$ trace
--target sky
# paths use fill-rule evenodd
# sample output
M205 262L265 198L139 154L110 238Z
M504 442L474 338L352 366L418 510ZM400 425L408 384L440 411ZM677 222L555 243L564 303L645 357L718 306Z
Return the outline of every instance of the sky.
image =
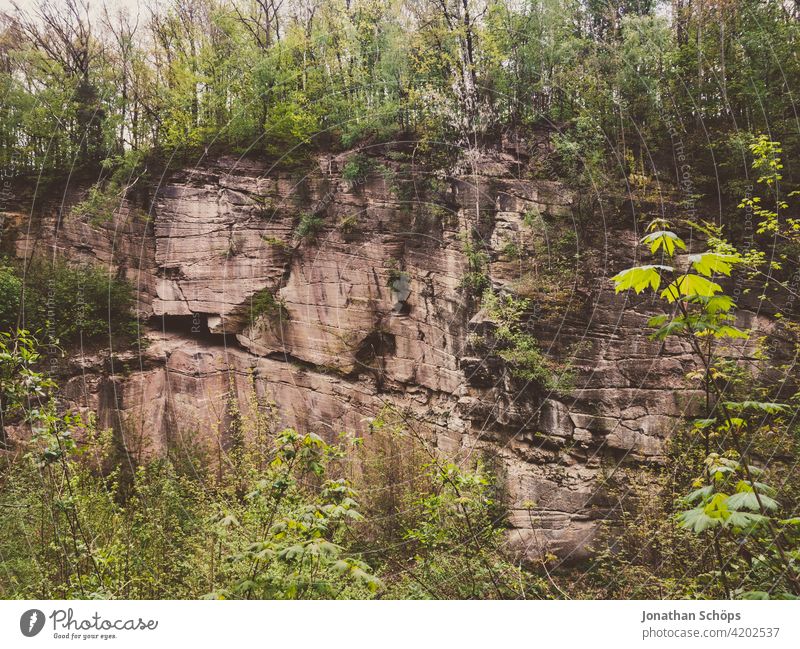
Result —
M119 7L127 9L132 15L136 15L137 11L141 10L143 14L146 7L146 0L77 0L81 3L86 2L89 6L90 15L96 16L100 15L104 4L112 11ZM33 11L41 0L16 0L16 4L21 8L27 11ZM12 0L0 0L0 11L12 11L13 7ZM60 0L50 0L51 5L58 6Z

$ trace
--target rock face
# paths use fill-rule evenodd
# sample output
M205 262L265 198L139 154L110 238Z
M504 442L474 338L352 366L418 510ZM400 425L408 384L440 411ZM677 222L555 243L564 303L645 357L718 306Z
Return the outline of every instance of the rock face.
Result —
M390 405L420 421L440 449L470 462L482 454L492 457L502 473L510 511L511 541L533 558L548 550L568 562L585 557L600 520L609 513L600 478L624 463L661 462L669 434L696 408L698 395L684 388L683 376L692 368L690 356L680 345L649 341L644 325L651 314L647 303L614 296L609 277L630 263L636 243L636 219L578 213L578 197L556 181L530 179L534 161L516 151L484 152L472 175L430 177L418 172L401 155L375 154L371 170L355 181L341 178L348 155L324 156L306 175L275 171L260 162L220 157L172 175L155 195L149 215L125 203L108 223L95 225L68 214L59 221L48 213L16 237L18 256L56 249L67 257L104 263L129 279L139 292L139 315L150 343L143 349L105 359L85 358L64 386L64 395L79 406L99 408L102 424L117 427L129 452L142 456L205 438L216 449L225 447L231 398L248 408L250 392L275 403L283 424L331 435L344 430L367 436L367 420ZM572 368L575 387L560 394L514 375L496 352L492 321L477 305L474 281L529 297L525 326L546 356Z

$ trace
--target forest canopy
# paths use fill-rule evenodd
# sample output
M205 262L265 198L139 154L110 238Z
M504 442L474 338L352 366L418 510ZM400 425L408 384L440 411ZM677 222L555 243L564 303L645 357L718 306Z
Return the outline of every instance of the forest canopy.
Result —
M670 0L541 0L512 2L488 0L183 0L139 5L44 1L18 4L2 14L0 37L0 163L14 175L41 171L47 177L78 166L113 173L121 189L137 180L143 155L183 156L216 147L272 156L283 164L299 164L310 151L397 139L468 144L499 133L548 126L560 131L554 141L568 173L600 174L605 163L622 176L637 170L652 173L659 154L694 159L695 181L739 195L734 177L746 173L745 134L765 132L784 145L784 159L791 161L799 141L793 90L800 87L799 4L774 0ZM681 177L676 160L673 182Z

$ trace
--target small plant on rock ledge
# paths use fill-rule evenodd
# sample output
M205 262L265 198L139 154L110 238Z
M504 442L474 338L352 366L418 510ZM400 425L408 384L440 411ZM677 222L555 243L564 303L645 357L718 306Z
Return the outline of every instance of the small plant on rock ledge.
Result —
M342 216L338 223L338 230L344 235L352 235L358 233L360 229L360 226L358 216L354 214L349 214Z
M345 164L342 170L342 179L352 186L362 184L370 173L374 171L375 165L371 159L362 153L357 153L350 158Z
M389 262L388 276L386 285L390 288L394 288L398 283L404 280L409 280L409 273L400 269L400 261L396 259L391 259Z
M465 289L470 295L477 296L489 287L490 281L487 272L489 261L489 257L473 239L468 233L464 232L462 235L462 250L467 260L468 270L463 276L460 283L461 288Z
M496 354L509 364L512 375L523 380L535 382L550 390L561 392L568 392L572 386L574 375L570 368L547 358L541 350L535 337L525 331L523 324L523 318L530 305L529 300L517 298L509 294L499 295L489 289L485 289L480 303L496 326L494 336L500 347Z
M248 321L251 326L257 321L260 316L265 316L271 321L280 320L285 318L287 314L286 306L282 298L276 298L269 290L265 289L256 293L251 297L248 317Z
M311 213L303 213L296 229L295 234L302 240L309 242L314 242L323 229L324 225L324 219L319 215Z

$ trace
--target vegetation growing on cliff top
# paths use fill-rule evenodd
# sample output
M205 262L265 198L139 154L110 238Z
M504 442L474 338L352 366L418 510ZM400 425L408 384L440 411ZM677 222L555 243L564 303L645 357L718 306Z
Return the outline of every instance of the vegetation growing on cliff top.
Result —
M161 3L134 15L125 11L88 10L80 0L66 0L3 12L0 81L5 103L0 118L0 165L12 175L41 171L51 178L75 166L97 170L105 160L103 189L115 193L140 177L124 159L147 152L164 157L201 154L210 146L270 155L280 163L295 164L316 149L344 148L399 139L415 142L415 159L487 141L508 129L522 135L543 124L558 124L553 140L557 161L546 165L545 174L602 188L604 182L665 173L664 181L683 182L681 167L691 165L690 195L720 188L723 198L739 197L744 173L742 132L768 132L784 145L785 159L795 159L799 140L789 88L800 86L800 62L795 55L800 31L796 5L773 0L706 2L546 0L542 2L374 0L293 3L196 0Z

